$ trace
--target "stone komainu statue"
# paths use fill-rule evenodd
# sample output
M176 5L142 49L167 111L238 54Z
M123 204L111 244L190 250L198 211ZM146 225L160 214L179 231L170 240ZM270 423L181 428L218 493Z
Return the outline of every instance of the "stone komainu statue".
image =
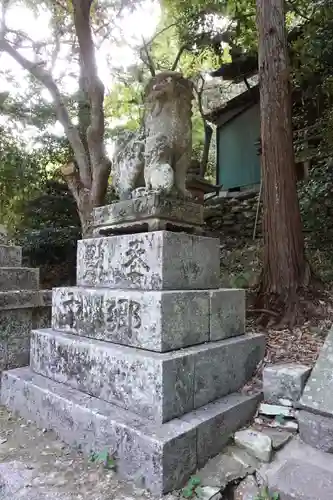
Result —
M191 196L186 190L186 174L191 162L192 148L192 114L193 84L179 73L170 71L161 73L151 79L145 90L143 128L138 132L127 132L118 139L113 160L113 169L114 185L117 193L121 199L129 198L134 189L144 187L148 190L161 191L167 193L175 193L186 198Z

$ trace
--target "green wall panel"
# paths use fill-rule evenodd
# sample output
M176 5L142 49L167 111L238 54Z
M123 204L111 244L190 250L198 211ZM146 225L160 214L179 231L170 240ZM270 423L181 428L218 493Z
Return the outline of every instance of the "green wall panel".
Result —
M217 130L218 166L218 183L223 185L223 189L230 189L238 187L244 187L248 185L260 183L260 159L257 153L257 148L256 143L260 136L260 106L257 104L248 109Z

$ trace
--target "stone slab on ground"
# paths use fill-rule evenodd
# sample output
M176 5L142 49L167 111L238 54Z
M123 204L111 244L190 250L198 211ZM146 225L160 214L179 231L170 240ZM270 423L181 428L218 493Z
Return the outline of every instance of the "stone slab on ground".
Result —
M260 460L264 462L269 462L272 457L272 443L271 439L268 435L254 429L248 428L249 429L242 430L235 433L234 439L236 444L247 451L251 455Z
M174 233L166 231L155 231L157 232L117 236L107 238L87 239L78 241L77 262L77 286L104 286L116 289L166 290L205 289L218 288L220 279L220 258L219 239L197 236L192 236L185 233Z
M257 429L262 433L266 435L271 439L272 443L272 447L275 451L279 450L293 438L293 434L289 432L286 432L282 430L274 429L267 427L261 427Z
M5 291L24 290L38 290L39 286L39 269L26 268L20 267L0 267L0 291L5 292Z
M246 423L254 414L258 400L258 396L231 395L180 418L159 426L155 426L139 417L121 409L35 374L28 367L3 373L1 399L2 403L28 420L34 419L39 427L52 428L64 441L73 446L79 447L86 453L108 450L115 456L119 473L134 480L141 482L141 486L148 488L156 494L169 491L182 486L189 476L200 464L201 459L206 460L220 451L235 430Z
M2 245L0 243L0 268L3 267L14 267L21 266L22 258L22 251L21 247Z
M318 467L314 464L310 464L291 459L285 462L270 481L270 491L280 493L280 500L327 500L333 498L333 470L331 473Z
M333 455L325 453L301 442L298 438L294 438L280 451L276 455L272 464L263 464L257 475L267 481L270 491L280 493L280 500L327 500L333 498Z
M215 291L159 291L113 290L106 288L90 288L68 287L54 289L52 299L52 325L54 329L68 332L74 334L120 344L159 352L163 352L203 343L211 340L215 341L245 334L245 290L222 289Z
M209 460L205 466L195 474L201 479L201 484L214 487L220 487L222 491L228 483L244 478L249 474L256 472L252 467L242 461L240 461L233 457L230 448L232 447L227 447L223 452Z
M237 486L234 492L233 496L233 500L257 500L260 496L260 492L256 481L254 476L248 476Z
M327 417L303 410L298 412L297 418L299 426L299 431L300 437L303 442L328 453L333 453L333 418Z
M300 404L306 408L315 410L333 415L333 400L332 396L333 392L333 379L332 375L333 371L333 327L327 335L325 342L320 351L319 356L306 385L302 396L300 399Z
M263 371L263 388L265 400L275 403L279 403L279 400L284 398L293 401L298 401L302 394L306 382L311 371L311 367L297 364L295 363L290 363L288 364L278 364L270 366L266 366Z
M33 371L58 382L62 383L158 422L165 422L235 391L240 389L251 376L264 353L265 339L263 335L255 335L243 336L166 353L158 353L75 336L50 329L32 331L31 342L31 366Z

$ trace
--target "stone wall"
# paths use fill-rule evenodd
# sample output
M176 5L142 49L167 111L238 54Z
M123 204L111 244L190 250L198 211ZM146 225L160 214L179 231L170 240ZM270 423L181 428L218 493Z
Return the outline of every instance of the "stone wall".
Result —
M226 236L236 236L242 239L249 239L253 237L254 228L258 203L258 192L236 193L234 197L218 198L206 203L205 212L205 220L209 229L215 231L219 231ZM261 225L262 211L260 207L256 233L257 235L261 235Z

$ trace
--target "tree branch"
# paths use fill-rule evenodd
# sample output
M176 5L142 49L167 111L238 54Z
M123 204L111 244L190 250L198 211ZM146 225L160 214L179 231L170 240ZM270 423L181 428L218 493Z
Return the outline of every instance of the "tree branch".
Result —
M80 173L80 177L83 184L88 189L91 185L91 175L84 148L79 136L78 131L70 119L68 112L58 88L50 73L44 69L41 65L34 63L24 57L3 38L0 42L0 51L6 51L20 66L28 71L49 90L54 102L56 114L58 119L64 128L69 141L73 149Z
M179 62L182 55L185 50L188 50L188 45L186 44L187 45L183 45L179 50L174 62L172 66L171 71L175 71L177 67Z
M153 77L157 74L156 73L155 67L153 61L149 52L148 46L143 36L142 37L143 43L143 47L140 52L141 52L141 58L147 65L150 71L152 77ZM144 50L147 59L145 60L142 56L142 50Z
M111 164L105 153L104 141L105 125L105 121L103 105L104 101L104 85L98 76L95 55L95 51L90 20L90 11L93 0L72 0L74 13L74 22L80 50L80 61L85 89L89 98L90 104L90 125L87 131L87 139L90 157L92 176L92 191L91 196L95 206L103 204L107 187L107 182L110 174Z

